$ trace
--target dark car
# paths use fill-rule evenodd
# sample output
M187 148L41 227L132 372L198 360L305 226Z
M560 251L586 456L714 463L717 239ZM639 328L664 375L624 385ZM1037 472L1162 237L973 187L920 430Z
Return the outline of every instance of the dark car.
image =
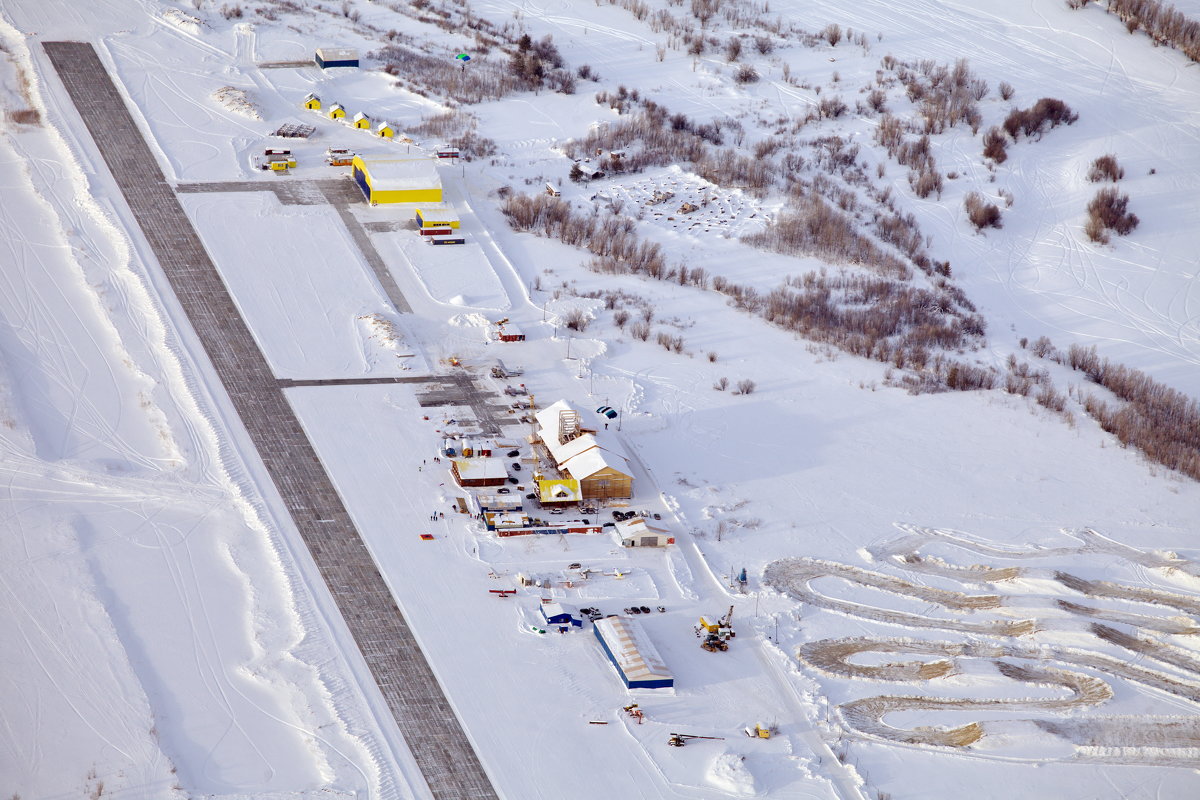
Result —
M507 494L512 491L507 487L501 487L497 489L497 494Z
M512 465L512 469L515 471L521 471L522 468L520 464L514 462Z
M517 458L520 454L520 450L512 450L507 453L507 457L512 458Z
M513 476L509 476L508 479L509 483L514 484L514 485L519 483L519 479L517 477Z

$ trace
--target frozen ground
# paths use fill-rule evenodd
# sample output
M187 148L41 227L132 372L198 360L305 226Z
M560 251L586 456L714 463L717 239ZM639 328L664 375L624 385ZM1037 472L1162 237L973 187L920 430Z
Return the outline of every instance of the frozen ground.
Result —
M636 508L659 512L680 543L667 551L624 550L610 535L496 538L450 507L461 493L432 457L465 408L421 408L411 385L312 387L287 392L502 797L879 798L1191 797L1196 789L1198 721L1196 484L1149 465L1078 414L1073 424L1002 392L911 396L886 386L883 366L829 353L737 312L712 292L586 272L581 251L509 231L497 209L497 188L537 191L550 179L571 199L644 207L643 233L712 273L766 288L820 264L755 252L736 241L773 207L672 169L573 186L554 144L614 116L592 102L593 83L572 96L526 94L475 109L499 156L441 173L471 246L427 248L408 227L410 210L354 208L414 312L397 314L332 207L280 205L271 192L182 195L182 201L278 378L343 378L425 374L453 355L483 381L494 357L518 366L540 406L565 396L585 410L608 404L622 411L616 434L634 457ZM258 68L258 62L306 58L315 42L372 49L378 41L337 14L226 21L213 3L15 2L3 10L3 108L38 108L45 125L4 124L1 134L0 443L6 490L0 550L1 663L0 792L30 797L425 797L425 791L277 498L40 48L40 41L78 37L97 44L171 181L291 181L335 175L318 157L328 145L414 153L298 108L309 90L407 129L438 107L370 71ZM1081 113L1078 124L1013 147L994 184L1015 194L1002 230L973 236L962 218L962 193L986 179L976 138L938 137L938 162L961 173L939 202L915 200L900 169L886 175L989 321L991 349L978 357L1000 363L1020 336L1084 342L1196 395L1200 390L1195 270L1198 73L1177 54L1128 35L1111 16L1028 0L997 11L983 2L836 3L770 6L814 31L833 21L869 33L872 49L787 47L755 60L764 80L736 88L722 56L655 55L662 36L618 5L482 3L476 11L553 37L572 64L591 63L608 87L627 83L696 118L802 116L818 96L782 79L781 68L828 91L834 69L849 98L890 51L902 59L968 57L979 75L1015 84L1018 102L1060 96ZM678 680L674 690L627 693L586 629L542 636L530 630L542 597L616 613L635 604L667 609L640 618ZM1119 154L1141 228L1106 249L1082 242L1086 165L1105 151ZM318 125L295 176L266 176L250 166L267 130L289 120ZM597 294L619 290L631 312L687 342L681 354L629 337ZM721 615L732 604L737 635L728 654L702 652L692 630L698 615ZM449 41L378 3L360 5L366 22ZM872 157L869 121L851 116L833 126ZM500 316L522 325L527 343L491 343L486 330ZM263 122L212 100L224 85L243 91ZM719 377L756 381L751 395L712 391ZM550 582L500 599L522 573ZM666 747L675 731L724 738ZM740 733L758 721L778 729L767 742ZM571 308L591 320L583 332L562 327ZM984 126L1000 120L1008 106L989 97ZM641 726L620 710L636 700L646 715Z

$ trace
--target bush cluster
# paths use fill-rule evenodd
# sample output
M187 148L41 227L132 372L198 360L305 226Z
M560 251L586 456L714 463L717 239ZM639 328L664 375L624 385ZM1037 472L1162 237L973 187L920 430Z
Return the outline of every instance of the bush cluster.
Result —
M1084 409L1096 419L1104 430L1113 434L1125 445L1137 448L1154 461L1200 481L1200 404L1178 391L1154 380L1141 371L1100 358L1095 349L1072 345L1065 359L1069 366L1081 372L1091 381L1107 389L1123 402L1111 403L1091 393L1084 397Z
M1099 182L1110 181L1115 183L1124 177L1124 169L1120 167L1115 156L1111 154L1107 154L1094 159L1086 178L1091 182Z
M998 229L1002 227L1000 208L992 203L988 203L980 193L972 191L967 194L964 200L964 206L970 221L978 233L984 228L991 227Z
M1004 129L1015 142L1022 133L1028 137L1036 135L1040 137L1048 126L1051 130L1061 124L1072 125L1078 118L1078 114L1072 111L1068 105L1060 100L1052 98L1041 98L1029 109L1013 109L1003 122Z
M937 278L933 288L919 288L906 283L912 271L899 259L882 251L814 193L792 222L774 226L776 235L796 246L819 250L828 258L830 253L857 253L857 263L874 267L880 275L844 272L834 276L811 273L798 280L790 279L767 295L719 276L710 279L712 289L728 297L732 305L781 327L859 355L922 374L905 385L912 391L962 390L994 387L994 372L943 359L934 350L965 350L977 345L985 334L985 324L963 292L943 278ZM637 239L633 220L612 215L601 217L577 215L566 201L540 194L507 196L502 209L514 229L533 232L584 248L596 256L588 266L598 272L637 274L660 280L676 280L703 289L711 285L707 275L701 268L689 269L683 265L668 267L659 244ZM643 341L649 338L651 310L648 318L628 324L629 335ZM660 332L658 343L677 352L682 349L682 340Z
M1005 162L1007 158L1007 140L1002 130L998 127L992 126L985 134L983 140L984 147L983 154L985 158L992 159L995 163L1000 164Z
M1181 52L1192 61L1200 61L1200 22L1189 19L1174 7L1156 0L1108 0L1107 11L1116 15L1124 22L1127 30L1132 33L1139 29L1144 31L1157 43L1173 47Z
M1138 217L1127 209L1129 197L1114 188L1100 189L1087 207L1088 220L1085 226L1085 233L1091 241L1103 244L1110 242L1108 231L1113 231L1120 235L1126 235L1136 228L1140 221Z

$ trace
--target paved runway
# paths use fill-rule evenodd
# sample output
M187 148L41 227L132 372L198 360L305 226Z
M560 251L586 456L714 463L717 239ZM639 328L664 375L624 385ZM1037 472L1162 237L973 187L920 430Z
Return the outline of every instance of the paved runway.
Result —
M90 44L77 42L45 42L44 47L173 288L275 484L366 661L435 799L494 798L498 797L411 632L263 356L256 345L194 229L161 172L123 100Z

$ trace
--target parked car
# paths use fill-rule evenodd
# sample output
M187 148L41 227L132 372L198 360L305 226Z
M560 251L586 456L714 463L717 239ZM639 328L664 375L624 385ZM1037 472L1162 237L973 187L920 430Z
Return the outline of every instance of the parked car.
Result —
M507 453L507 457L512 458L517 458L520 454L520 450L512 450Z
M514 484L514 485L519 483L519 479L517 477L513 476L509 476L508 479L509 483Z
M564 513L563 509L559 508L554 508L549 511L550 514L556 515L560 515Z
M515 471L521 471L522 467L519 463L514 462L512 465L512 469Z
M507 494L512 491L507 487L501 487L497 489L497 494Z

